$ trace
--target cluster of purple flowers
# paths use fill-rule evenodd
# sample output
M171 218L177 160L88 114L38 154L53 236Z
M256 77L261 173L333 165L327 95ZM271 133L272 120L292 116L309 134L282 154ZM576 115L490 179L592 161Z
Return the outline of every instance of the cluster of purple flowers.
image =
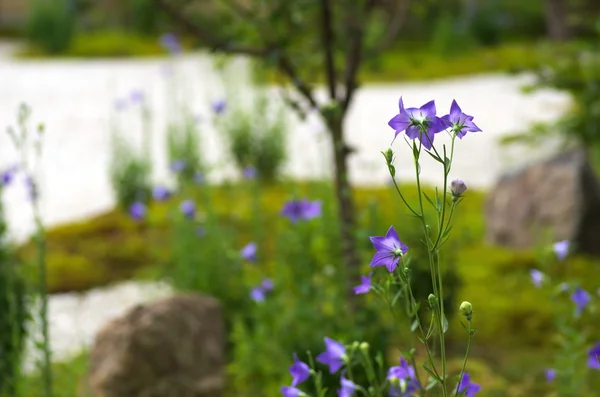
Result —
M250 294L250 298L254 301L258 303L265 301L267 293L272 291L274 288L274 284L272 280L265 278L259 285L252 288Z
M6 187L12 184L19 171L19 165L14 165L0 172L0 187ZM39 190L37 185L35 181L31 175L24 175L23 180L27 193L28 197L31 201L36 201L39 197Z
M160 37L159 41L162 46L172 55L176 55L182 53L182 48L178 38L175 34L171 33L165 33Z
M469 132L476 132L481 130L478 126L473 123L473 117L463 113L461 109L455 100L452 102L449 114L441 117L436 116L436 110L435 101L431 101L418 108L405 108L403 102L402 97L399 98L399 113L388 122L388 125L395 130L395 139L400 133L404 132L409 139L414 139L418 138L423 146L428 150L432 149L435 136L438 133L450 129L457 137L461 139Z
M321 216L322 210L322 202L318 200L314 201L306 200L291 200L285 203L281 211L281 215L289 219L293 223L303 220L307 221Z

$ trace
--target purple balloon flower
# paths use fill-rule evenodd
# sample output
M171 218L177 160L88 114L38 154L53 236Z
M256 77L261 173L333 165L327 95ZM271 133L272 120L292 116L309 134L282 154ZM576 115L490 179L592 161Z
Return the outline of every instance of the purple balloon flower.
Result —
M545 370L545 376L548 383L552 383L555 380L556 376L556 370L551 368L549 368Z
M132 218L136 220L140 220L144 218L146 214L147 210L147 209L146 205L142 202L138 201L132 204L129 209L129 213Z
M465 397L474 397L481 389L481 385L471 382L469 374L465 372L460 382L457 387L459 393L465 393Z
M594 369L600 370L600 342L597 342L588 352L588 367Z
M405 131L407 137L411 139L419 138L423 146L427 149L431 149L433 144L435 134L445 130L446 126L443 120L436 116L436 112L435 101L431 101L418 108L405 108L403 104L402 97L399 98L399 113L388 122L388 125L395 130L395 139L401 132Z
M158 201L164 201L168 199L171 195L171 193L166 187L162 186L158 186L154 187L152 192L153 196L154 199Z
M354 287L354 293L358 295L359 294L364 294L369 292L371 288L372 284L372 280L371 279L372 273L368 273L370 274L367 276L361 276L361 284L359 285Z
M392 225L388 230L385 236L373 236L369 238L377 251L374 255L370 265L372 267L385 265L390 272L393 272L396 268L401 257L408 251L408 247L403 243L401 242L397 233Z
M320 216L322 211L322 202L318 200L314 201L306 200L291 200L285 203L281 211L281 215L287 217L291 222L295 223L301 220L310 220Z
M250 293L250 298L254 301L258 303L263 302L266 298L264 289L263 288L259 286L260 287L253 287Z
M256 178L257 174L257 172L255 168L250 166L246 167L245 167L243 171L243 178L247 180L251 180Z
M591 297L589 293L585 289L581 288L577 288L571 295L571 300L575 303L576 307L576 315L580 315L588 304L590 303Z
M186 218L191 219L193 219L195 215L195 203L191 200L184 200L180 205L180 210Z
M291 386L283 386L282 388L281 386L281 391L284 397L298 397L306 395L299 389L295 387Z
M317 361L328 366L331 373L335 373L344 365L346 357L346 351L344 345L327 337L324 338L326 347L326 351L322 353L317 356Z
M294 365L290 366L289 371L293 378L292 382L292 386L296 386L301 383L305 381L309 378L310 374L310 367L305 363L299 360L296 353L293 354L294 360Z
M554 243L552 248L558 260L561 261L565 259L568 253L570 242L566 240Z
M352 397L357 389L357 385L353 382L346 378L345 377L345 371L342 371L341 379L340 380L340 385L341 387L342 388L338 389L338 397Z
M213 111L217 114L220 114L224 112L226 108L227 103L226 102L224 99L220 99L220 100L215 101L212 103L212 107Z
M267 278L262 281L261 286L262 287L264 291L268 292L273 290L274 288L274 284L272 280Z
M482 130L472 122L473 116L466 115L461 109L454 99L451 105L450 112L448 115L442 116L442 120L453 130L457 137L461 139L465 136L467 132L477 132Z
M160 44L172 54L178 54L182 52L182 49L178 39L177 36L172 33L166 33L161 36L159 42L160 40Z
M144 100L144 96L143 91L135 89L137 90L133 90L130 94L130 100L131 102L136 104L140 103Z
M249 243L241 249L241 255L244 259L249 261L251 262L255 262L257 258L256 253L257 255L257 244L253 242L252 242L250 243Z
M542 285L544 277L544 274L540 271L536 269L531 269L530 271L530 275L532 282L535 286L539 288Z
M173 160L170 165L171 171L175 172L176 173L182 172L186 167L186 165L185 161L181 160Z

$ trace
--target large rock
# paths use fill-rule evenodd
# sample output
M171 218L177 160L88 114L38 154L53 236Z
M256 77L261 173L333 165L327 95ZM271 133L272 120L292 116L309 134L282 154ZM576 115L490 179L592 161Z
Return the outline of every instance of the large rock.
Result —
M578 250L596 255L600 254L600 185L591 166L588 162L584 151L578 149L562 153L550 159L527 167L519 172L502 177L490 193L485 208L488 238L492 243L512 247L531 247L535 245L552 241L568 240L575 243Z
M213 298L191 294L183 294L152 303L137 306L125 315L109 323L97 335L90 357L89 385L94 397L219 397L224 393L225 333L224 320L219 302Z

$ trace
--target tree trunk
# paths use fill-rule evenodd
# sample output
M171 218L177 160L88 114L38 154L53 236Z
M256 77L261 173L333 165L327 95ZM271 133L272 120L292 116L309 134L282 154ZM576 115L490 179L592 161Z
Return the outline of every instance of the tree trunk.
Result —
M354 201L351 188L348 177L348 158L351 151L345 143L343 125L343 115L333 115L326 120L331 136L334 155L334 170L335 190L338 209L342 256L345 265L348 285L347 286L348 303L352 309L355 298L353 287L359 284L360 276L360 259L355 240L355 210Z
M564 0L545 0L545 8L547 29L550 37L555 40L566 40L570 38L570 33L567 21L567 8Z

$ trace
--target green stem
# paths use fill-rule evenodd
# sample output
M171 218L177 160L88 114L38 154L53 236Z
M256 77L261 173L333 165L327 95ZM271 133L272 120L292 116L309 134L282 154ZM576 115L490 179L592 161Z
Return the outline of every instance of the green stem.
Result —
M467 362L470 351L473 333L472 328L472 320L469 320L469 324L468 331L469 334L467 346L466 350L465 355L461 369L458 385L460 385L464 376ZM459 395L459 389L457 385L455 396L458 397Z
M397 183L396 182L395 178L392 177L392 180L395 187L401 199L405 205L414 215L418 217L422 216L422 214L420 215L415 211L412 208L405 199Z

